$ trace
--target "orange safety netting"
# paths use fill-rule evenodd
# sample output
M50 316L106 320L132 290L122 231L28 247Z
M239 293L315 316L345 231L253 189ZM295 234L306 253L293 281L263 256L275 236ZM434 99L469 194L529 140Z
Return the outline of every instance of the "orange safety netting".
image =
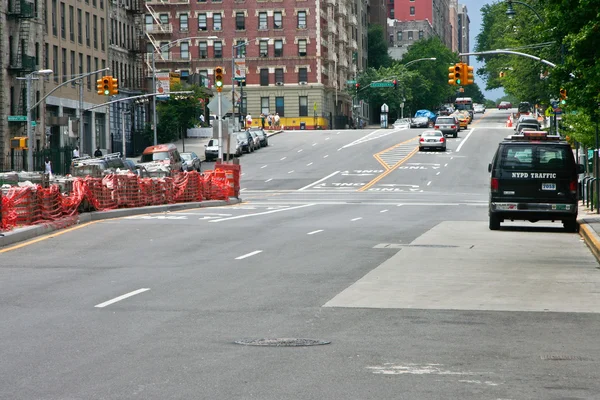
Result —
M186 202L196 202L205 200L227 200L231 195L230 185L239 187L239 177L236 185L230 183L223 168L213 171L206 171L203 176L194 171L177 174L173 177L159 178L141 178L134 174L111 174L101 178L75 178L72 182L72 191L68 194L61 194L58 185L52 185L48 188L35 185L24 187L11 187L4 196L0 196L1 208L0 230L7 230L17 225L29 225L41 223L61 221L68 217L76 216L80 211L93 210L101 211L119 208L125 208Z

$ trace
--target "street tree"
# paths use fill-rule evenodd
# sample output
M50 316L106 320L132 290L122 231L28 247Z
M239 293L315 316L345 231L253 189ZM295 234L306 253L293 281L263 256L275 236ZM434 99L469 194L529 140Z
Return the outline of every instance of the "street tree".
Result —
M368 29L368 63L369 67L377 69L381 67L389 67L392 63L392 59L388 53L388 46L385 40L385 34L384 27L378 24L371 24Z

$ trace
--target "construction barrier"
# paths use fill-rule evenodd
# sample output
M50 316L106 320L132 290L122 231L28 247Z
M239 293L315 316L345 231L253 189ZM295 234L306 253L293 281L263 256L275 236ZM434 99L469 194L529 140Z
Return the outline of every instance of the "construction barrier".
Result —
M237 181L230 182L224 168L204 172L202 176L197 171L180 173L171 178L142 178L134 174L110 174L100 178L73 178L71 193L62 194L58 185L51 185L47 189L38 184L21 187L13 186L0 195L0 230L8 230L18 225L27 225L59 222L66 217L73 217L83 211L100 211L121 208L126 208L186 202L198 202L204 200L226 200L238 191L231 189L239 186L239 166L226 171L237 171L229 174L233 177L238 176ZM72 218L73 223L77 220Z

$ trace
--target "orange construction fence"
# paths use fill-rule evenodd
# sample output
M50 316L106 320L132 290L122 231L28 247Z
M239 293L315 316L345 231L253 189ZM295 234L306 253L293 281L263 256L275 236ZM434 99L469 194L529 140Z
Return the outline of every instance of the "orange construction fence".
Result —
M224 200L239 195L239 165L234 169L220 166L213 171L205 171L202 176L197 172L183 172L172 177L160 178L141 178L134 174L109 174L102 178L75 178L72 182L72 191L68 194L61 193L58 185L51 185L48 189L38 185L22 187L11 187L3 196L0 191L0 230L8 230L18 225L29 225L43 223L52 223L70 216L76 216L80 210L87 209L100 211L121 208L137 207L185 202L196 202L204 200ZM236 169L237 173L226 173Z

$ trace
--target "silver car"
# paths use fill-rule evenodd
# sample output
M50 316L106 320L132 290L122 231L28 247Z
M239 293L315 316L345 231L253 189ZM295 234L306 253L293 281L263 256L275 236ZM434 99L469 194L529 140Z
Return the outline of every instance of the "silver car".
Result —
M446 142L444 134L438 130L428 130L423 132L420 136L419 143L419 151L420 151L426 148L430 148L441 149L442 151L446 151Z
M440 131L446 135L451 135L456 138L460 129L460 125L457 117L453 116L444 116L437 118L434 127L435 129Z

